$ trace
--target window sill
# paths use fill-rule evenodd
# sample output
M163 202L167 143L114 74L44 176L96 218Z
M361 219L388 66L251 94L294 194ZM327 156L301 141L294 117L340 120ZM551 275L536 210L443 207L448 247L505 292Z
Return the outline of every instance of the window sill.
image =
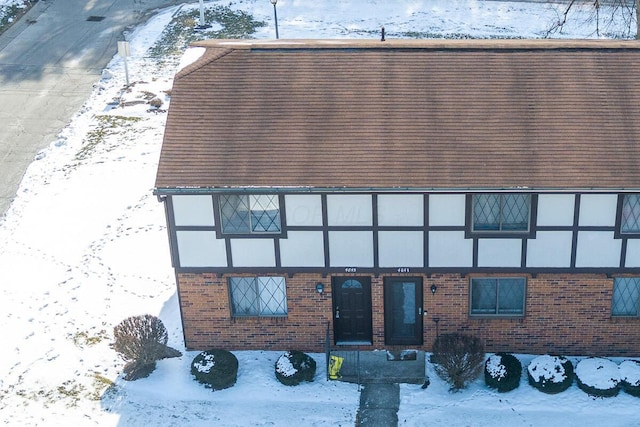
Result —
M520 320L524 319L524 314L512 315L498 315L478 314L469 314L469 320L501 320L499 319L507 320Z

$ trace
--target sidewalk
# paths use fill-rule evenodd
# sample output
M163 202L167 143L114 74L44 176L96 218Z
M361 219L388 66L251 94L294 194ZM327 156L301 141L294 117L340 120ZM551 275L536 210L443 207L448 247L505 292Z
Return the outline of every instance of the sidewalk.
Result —
M418 350L409 350L397 352L380 351L332 351L331 354L343 358L343 363L340 371L341 381L358 383L362 385L359 408L355 427L392 427L398 425L397 413L400 401L399 392L399 383L424 384L426 379L425 370L425 352Z
M369 383L364 385L360 398L360 404L356 421L356 427L390 427L398 425L398 421L397 412L399 408L400 399L399 394L399 384L395 383L390 384L378 383Z

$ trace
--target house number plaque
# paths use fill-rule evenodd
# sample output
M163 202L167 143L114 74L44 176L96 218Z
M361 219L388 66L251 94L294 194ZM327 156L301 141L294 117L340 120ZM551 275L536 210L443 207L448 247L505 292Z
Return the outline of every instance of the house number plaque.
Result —
M406 267L401 267L397 269L397 272L400 273L410 273L410 268Z
M357 268L355 267L346 267L345 270L346 273L355 273L357 272Z

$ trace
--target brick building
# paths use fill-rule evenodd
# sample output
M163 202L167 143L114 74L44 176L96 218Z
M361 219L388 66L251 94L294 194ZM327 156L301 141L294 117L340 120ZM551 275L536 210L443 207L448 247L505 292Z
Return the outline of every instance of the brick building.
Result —
M333 346L365 349L430 348L437 333L460 331L481 336L489 351L634 356L640 355L640 91L634 71L640 68L640 44L635 41L416 40L376 41L335 40L205 41L193 47L201 56L176 74L154 193L165 203L171 251L187 348L265 349L323 351L327 329Z

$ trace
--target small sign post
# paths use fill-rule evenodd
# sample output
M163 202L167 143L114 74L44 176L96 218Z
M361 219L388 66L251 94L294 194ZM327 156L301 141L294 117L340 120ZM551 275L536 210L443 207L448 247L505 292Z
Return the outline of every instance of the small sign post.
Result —
M124 62L125 74L126 82L126 86L129 86L129 75L128 70L127 57L130 56L130 46L129 42L125 41L118 41L118 54L123 58Z

